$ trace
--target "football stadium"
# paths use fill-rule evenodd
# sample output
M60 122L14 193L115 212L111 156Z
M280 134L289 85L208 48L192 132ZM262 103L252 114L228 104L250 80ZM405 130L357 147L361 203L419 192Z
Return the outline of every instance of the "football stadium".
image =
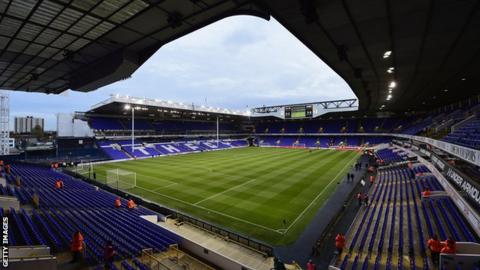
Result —
M476 0L364 0L121 0L0 0L0 211L2 218L2 267L6 269L67 270L79 269L158 270L281 270L285 269L374 270L480 270L480 1ZM141 81L131 77L159 50L218 22L239 15L277 22L312 54L312 58L325 64L348 86L356 98L302 101L298 96L288 96L289 102L249 107L244 110L159 98L170 90L160 84L154 96L143 96ZM43 130L43 119L30 117L10 119L20 102L26 104L42 92L47 100L71 92L94 93L114 84L120 87L126 80L136 85L125 94L112 94L103 100L88 100L88 109L56 114L57 131L49 133ZM20 92L29 98L12 103L10 99ZM49 105L37 101L32 111ZM327 91L320 85L310 92Z

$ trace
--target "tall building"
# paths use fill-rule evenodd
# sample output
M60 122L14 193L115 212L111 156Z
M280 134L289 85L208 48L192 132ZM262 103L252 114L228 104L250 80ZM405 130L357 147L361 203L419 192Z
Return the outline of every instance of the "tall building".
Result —
M37 118L30 116L26 116L28 117L15 117L15 122L14 129L15 133L31 133L33 129L37 126L40 126L41 129L44 130L44 119L42 118Z

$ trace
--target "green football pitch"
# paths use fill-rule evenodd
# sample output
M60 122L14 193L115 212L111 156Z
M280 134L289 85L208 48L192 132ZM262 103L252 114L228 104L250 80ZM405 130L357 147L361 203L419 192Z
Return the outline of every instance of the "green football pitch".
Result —
M106 171L119 169L136 173L136 187L127 191L164 206L256 239L272 245L285 245L295 241L318 210L335 190L338 182L349 170L358 157L358 153L351 151L293 149L274 148L239 148L235 149L153 158L95 165L94 169L98 181L106 182Z

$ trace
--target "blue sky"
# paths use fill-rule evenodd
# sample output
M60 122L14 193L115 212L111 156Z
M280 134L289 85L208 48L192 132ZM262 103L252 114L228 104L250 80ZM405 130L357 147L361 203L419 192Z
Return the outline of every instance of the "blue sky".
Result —
M209 106L243 110L256 106L321 101L355 97L348 85L334 72L282 26L274 20L269 21L247 16L235 16L213 24L170 43L161 48L141 67L129 79L112 84L89 93L82 93L67 91L59 95L52 95L17 92L10 91L11 117L31 115L46 118L46 130L56 130L56 114L87 110L93 105L106 99L112 94L121 94L133 96L164 99L187 103L204 104L206 100Z

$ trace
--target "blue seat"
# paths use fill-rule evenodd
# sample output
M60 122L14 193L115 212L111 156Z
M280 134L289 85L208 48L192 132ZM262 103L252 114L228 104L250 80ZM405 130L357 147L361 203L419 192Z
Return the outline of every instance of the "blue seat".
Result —
M149 267L144 264L141 262L136 258L135 259L134 257L133 262L140 270L149 270Z
M26 225L30 230L29 231L33 233L34 238L36 239L35 243L37 244L46 245L47 243L40 232L36 225L33 222L30 217L25 211L24 209L21 209L22 217L24 218Z
M123 261L122 260L121 265L124 270L137 270L132 266L126 261Z
M34 245L34 242L27 231L23 222L17 213L16 213L14 208L10 208L10 216L13 217L14 222L20 233L22 238L25 245Z
M352 264L351 270L356 270L358 266L358 263L359 257L360 256L356 255Z
M344 257L344 258L340 266L340 269L345 270L347 268L348 264L348 263L350 256L351 255L347 254Z
M52 228L42 216L38 214L37 210L33 210L32 214L34 219L39 225L47 235L48 239L49 239L51 244L56 250L60 250L64 248L64 246L62 242Z

